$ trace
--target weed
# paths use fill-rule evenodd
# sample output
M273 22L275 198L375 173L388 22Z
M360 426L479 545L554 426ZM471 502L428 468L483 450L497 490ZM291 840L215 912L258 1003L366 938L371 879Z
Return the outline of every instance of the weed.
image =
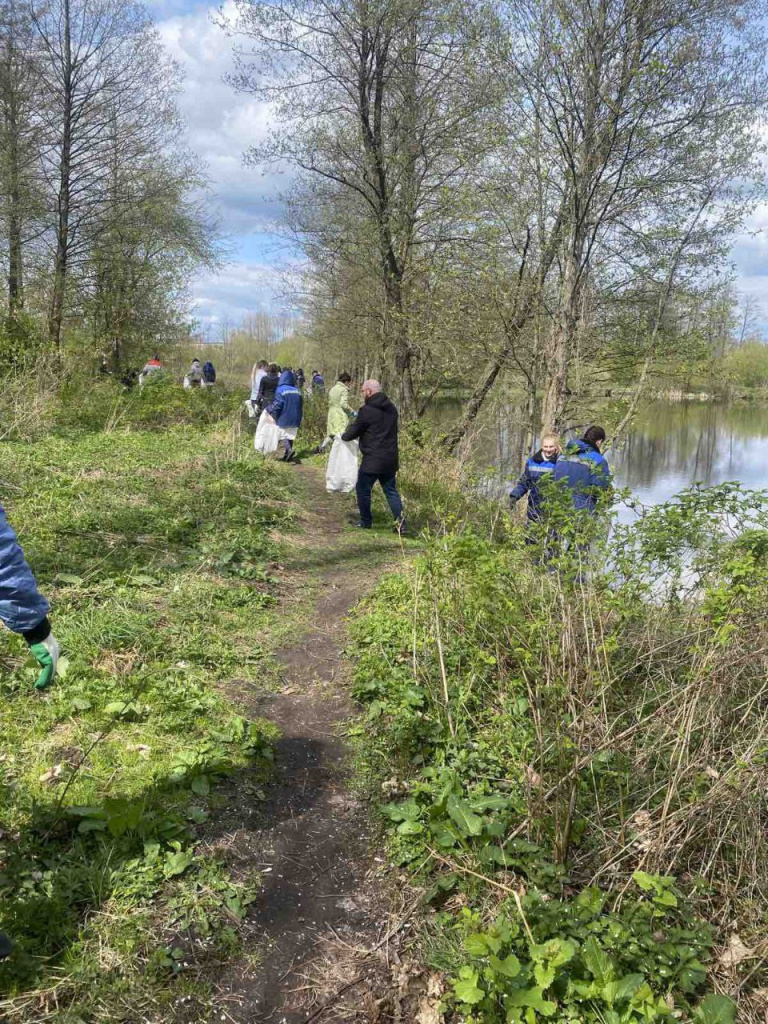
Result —
M465 530L434 539L411 573L384 580L366 616L355 625L356 696L366 707L365 719L354 728L361 778L380 801L394 858L424 882L438 911L436 945L450 946L468 913L478 934L494 934L493 946L478 937L452 955L453 995L449 1001L465 1019L490 1024L552 1016L565 1020L661 1020L673 1014L725 1022L733 1019L734 1003L706 993L708 960L715 934L702 920L724 927L738 917L740 930L757 941L766 921L754 908L768 890L768 849L764 827L766 654L760 625L767 589L768 497L724 485L708 490L695 488L598 541L586 559L582 524L576 545L558 523L558 554L550 540L527 546L513 528L499 544Z

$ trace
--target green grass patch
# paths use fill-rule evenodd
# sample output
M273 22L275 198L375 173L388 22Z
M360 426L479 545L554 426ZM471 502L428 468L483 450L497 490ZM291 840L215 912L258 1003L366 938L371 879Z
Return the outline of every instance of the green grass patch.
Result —
M5 485L6 509L52 608L52 621L64 653L59 680L45 695L33 690L34 671L21 639L5 631L0 636L0 687L3 703L0 748L0 927L15 938L17 950L0 968L7 1019L73 1021L154 1019L195 1020L204 1018L210 970L239 950L241 923L258 887L258 877L232 877L222 858L199 850L219 778L236 775L248 786L268 774L275 731L266 720L245 721L224 696L224 687L268 686L275 675L269 657L287 627L277 613L276 566L280 535L291 533L298 486L290 470L258 459L228 423L176 423L160 432L132 420L107 432L68 428L31 443L13 440L0 447L0 473Z

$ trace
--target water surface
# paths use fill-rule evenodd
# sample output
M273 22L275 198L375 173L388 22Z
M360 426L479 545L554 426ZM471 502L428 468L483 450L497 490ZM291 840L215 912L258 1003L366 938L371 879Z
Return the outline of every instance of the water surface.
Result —
M646 504L657 504L696 482L709 485L735 480L752 489L768 488L768 406L756 404L657 402L642 410L623 444L611 457L617 483L630 488Z
M734 480L751 489L768 488L768 405L749 403L725 403L657 401L640 410L630 430L617 449L607 452L617 486L628 487L644 504L653 505L665 501L697 481L705 486ZM487 491L500 495L520 473L520 453L523 445L522 418L515 409L489 414L484 425L485 429L474 453L474 460L479 469L486 471Z

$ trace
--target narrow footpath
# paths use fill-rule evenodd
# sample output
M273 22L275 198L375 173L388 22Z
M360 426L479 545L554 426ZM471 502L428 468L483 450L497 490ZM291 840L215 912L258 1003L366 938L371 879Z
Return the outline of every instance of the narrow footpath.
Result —
M280 729L274 777L247 828L233 828L229 837L231 854L262 871L262 891L249 909L252 955L222 974L217 1005L236 1024L288 1024L404 1020L392 988L399 961L396 944L407 934L407 899L396 896L384 862L372 846L368 811L350 790L344 728L355 711L347 693L351 666L345 658L348 613L374 586L381 573L409 556L397 538L382 531L356 532L349 528L350 499L325 493L323 474L315 467L295 467L307 494L300 532L288 538L293 553L284 570L294 582L293 604L308 600L315 613L290 644L275 653L283 677L277 693L238 696L247 713L271 719Z

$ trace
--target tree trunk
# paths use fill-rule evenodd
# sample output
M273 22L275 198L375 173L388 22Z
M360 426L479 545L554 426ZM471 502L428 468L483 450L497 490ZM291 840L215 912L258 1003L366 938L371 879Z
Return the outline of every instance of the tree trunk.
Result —
M12 318L16 312L23 308L23 281L21 176L19 164L18 127L14 106L12 104L9 114L8 121L9 145L8 149L9 173L8 217L7 222L9 254L8 283L8 300L9 314Z
M402 285L398 269L394 260L388 260L388 252L385 256L388 272L386 294L387 303L386 328L387 340L392 347L395 375L394 386L395 400L401 417L406 420L415 416L417 405L411 370L412 353L405 314L403 308Z
M23 306L22 228L24 212L22 208L22 183L23 177L20 133L21 129L20 92L23 87L20 82L19 57L15 50L13 21L6 39L4 67L4 127L7 175L7 205L6 226L8 241L8 311L11 319Z
M64 97L62 116L62 136L59 172L59 189L57 201L56 248L53 285L48 325L49 340L56 352L60 353L66 282L68 267L69 245L69 230L72 130L72 64L70 7L69 0L63 0L64 22L64 65L63 69Z
M567 391L568 368L579 320L578 310L580 290L580 255L572 250L567 256L562 289L562 301L560 313L544 344L544 359L547 375L541 410L541 434L551 432L560 433Z
M535 295L531 294L524 302L514 321L505 326L505 340L498 350L488 367L484 376L467 404L463 417L452 431L445 436L443 446L450 451L454 452L473 423L502 370L508 362L518 336L533 315Z

